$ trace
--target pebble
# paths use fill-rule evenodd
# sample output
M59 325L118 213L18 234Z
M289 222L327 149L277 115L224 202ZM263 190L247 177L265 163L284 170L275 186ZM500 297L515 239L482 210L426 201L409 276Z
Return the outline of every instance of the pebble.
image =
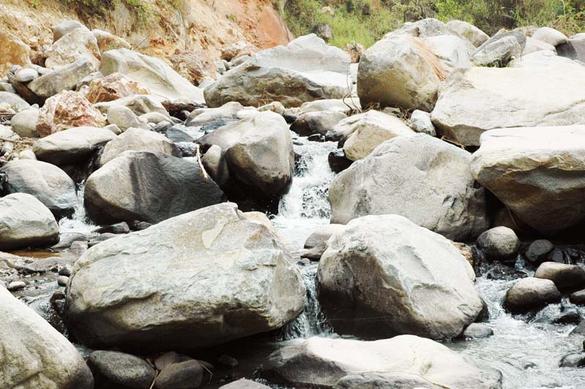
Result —
M488 325L481 323L472 323L467 327L463 333L463 337L467 339L477 339L490 337L494 334L493 330Z
M39 77L39 73L34 69L30 68L24 68L16 72L15 77L16 81L23 83L27 83L30 82Z
M536 240L531 243L528 248L526 252L526 256L529 261L534 263L538 263L544 261L547 255L554 249L554 245L549 241L544 239L539 239L541 240Z
M68 265L63 265L59 270L58 274L61 276L63 276L70 277L72 273L71 267Z
M59 286L67 286L67 285L69 281L69 277L67 276L60 276L57 278L57 282Z
M26 287L26 283L22 281L14 281L9 283L7 289L12 292L13 291L17 291L25 288Z

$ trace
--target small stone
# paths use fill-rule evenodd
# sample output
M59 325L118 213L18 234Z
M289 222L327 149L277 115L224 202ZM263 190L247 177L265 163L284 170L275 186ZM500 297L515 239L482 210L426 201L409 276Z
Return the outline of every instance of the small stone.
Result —
M436 136L436 130L434 126L431 121L431 117L430 113L423 111L419 110L415 110L412 114L410 120L410 125L413 130L421 133L425 133L431 136Z
M130 229L127 223L125 222L122 222L114 224L111 225L103 226L97 229L96 232L101 233L125 234L129 233Z
M511 228L500 226L488 230L482 233L477 240L477 246L485 253L487 260L498 260L503 261L515 259L520 246L520 242L516 234Z
M69 265L64 265L64 266L60 268L58 273L61 277L62 276L70 277L72 273L71 268Z
M549 241L544 239L539 239L541 240L536 240L531 243L528 248L526 252L526 257L530 262L535 263L539 263L545 260L548 254L554 249L554 245Z
M156 378L155 387L157 389L191 389L199 387L202 383L204 371L201 365L197 360L193 359L177 363L173 363L165 367Z
M582 353L574 353L566 355L561 359L559 366L562 367L581 367L585 366L585 352L580 352Z
M535 276L537 278L552 280L560 291L567 292L571 292L583 289L585 289L585 269L577 265L571 265L553 262L545 262L540 265L536 271Z
M328 160L330 167L334 172L338 173L348 168L353 162L346 157L343 149L338 149L338 150L331 152L328 157Z
M23 281L14 281L9 283L7 289L12 292L24 289L26 287L26 283Z
M585 289L583 289L572 293L569 297L571 303L578 305L585 305Z
M463 333L463 337L467 339L477 339L490 337L494 334L493 330L488 325L481 323L472 323L467 327Z
M550 303L560 302L562 296L553 281L538 278L528 277L520 280L510 288L506 294L505 301L505 305L506 309L513 313L520 313L529 311L535 309L539 309Z
M555 318L552 322L554 324L560 324L564 325L571 324L579 324L581 321L581 317L579 313L576 309L571 309L564 312L561 312L559 316Z
M108 382L130 388L143 389L149 389L155 378L155 370L144 360L132 355L119 352L109 351L93 351L87 362L95 376L105 378Z
M183 362L191 359L193 359L185 355L174 352L168 352L161 355L154 360L155 367L159 370L163 370L168 366L172 364Z
M65 276L60 276L57 278L57 282L59 286L63 286L63 287L67 286L67 285L69 281L69 277Z
M15 80L22 83L27 83L34 80L35 79L39 76L38 72L34 69L30 68L24 68L16 72L15 76Z

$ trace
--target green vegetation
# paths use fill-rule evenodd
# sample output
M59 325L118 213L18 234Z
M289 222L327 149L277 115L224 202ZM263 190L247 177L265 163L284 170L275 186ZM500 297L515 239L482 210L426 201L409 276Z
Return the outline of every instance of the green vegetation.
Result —
M531 25L554 27L568 34L585 31L585 2L581 0L401 0L287 0L278 4L290 29L296 35L308 34L316 24L328 24L331 28L334 36L329 43L342 47L349 43L356 42L368 47L387 32L399 27L402 23L427 17L434 17L446 21L454 19L464 20L474 24L489 34L493 34L501 28L512 28Z

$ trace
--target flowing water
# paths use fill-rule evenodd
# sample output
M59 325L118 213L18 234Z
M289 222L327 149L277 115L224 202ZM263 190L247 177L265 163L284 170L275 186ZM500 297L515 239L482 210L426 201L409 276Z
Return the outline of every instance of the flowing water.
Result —
M515 281L511 279L491 279L485 275L478 278L477 287L488 306L490 318L487 324L494 330L494 336L484 339L452 342L445 345L473 360L480 366L497 369L503 373L503 388L525 388L529 389L548 388L578 389L585 388L585 369L557 367L561 357L569 353L583 351L582 336L568 336L575 325L550 324L550 319L561 310L560 304L550 306L532 318L514 317L504 311L502 303L506 291ZM307 237L321 226L329 224L330 208L327 198L327 191L334 174L329 167L327 156L338 146L333 142L314 142L294 135L295 151L298 156L294 179L289 191L280 201L278 214L273 216L272 221L298 262L307 288L307 303L303 313L281 332L280 340L318 336L337 336L329 326L319 306L315 285L318 264L300 260L300 252ZM83 184L78 191L79 202L72 217L60 220L61 232L67 234L91 234L96 227L88 223L83 205ZM263 353L258 359L265 358Z
M561 304L551 305L532 318L512 316L504 311L502 304L506 291L516 282L512 279L492 279L486 275L478 277L476 286L488 306L490 317L487 323L494 331L494 336L484 339L450 342L447 346L458 351L481 366L497 369L503 373L503 388L524 388L528 389L547 388L579 389L585 387L585 368L558 368L559 361L566 354L583 350L583 337L568 335L576 325L551 324L551 319L561 311ZM272 220L283 237L297 253L301 249L307 237L316 229L329 223L330 208L327 198L327 189L334 176L328 165L327 154L337 148L334 142L324 143L313 142L298 137L295 141L295 151L300 157L297 170L289 192L281 201L278 214ZM283 331L283 339L316 336L336 336L321 313L316 296L315 279L317 265L300 263L308 293L308 301L303 314Z

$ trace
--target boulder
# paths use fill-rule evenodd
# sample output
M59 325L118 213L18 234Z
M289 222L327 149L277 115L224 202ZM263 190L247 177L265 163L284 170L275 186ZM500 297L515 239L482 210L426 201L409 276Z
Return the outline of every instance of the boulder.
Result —
M473 54L471 60L475 66L489 66L504 67L513 59L522 55L526 42L526 37L521 31L509 31L502 30L481 45Z
M308 112L300 114L292 124L290 129L302 136L309 136L315 134L325 135L329 132L332 131L336 124L347 117L344 113L333 111L317 111L313 112Z
M487 325L482 323L472 323L467 327L463 333L463 337L466 339L480 339L489 337L493 335L494 333L493 329Z
M56 166L45 162L29 159L11 160L0 169L0 173L5 174L7 180L5 187L7 193L27 193L35 197L53 212L58 217L71 213L76 205L77 201L75 185L72 179L62 170Z
M0 91L0 111L9 110L5 113L17 113L26 110L30 109L30 105L18 95L13 93Z
M117 73L113 73L103 78L98 78L91 81L89 85L89 89L87 93L87 99L92 103L104 102L116 100L121 98L138 94L139 95L149 95L149 90L143 87L137 82L133 81L123 74Z
M556 46L566 43L568 40L567 36L561 32L555 29L548 27L540 27L532 34L532 38L536 39L551 45Z
M565 57L578 61L585 63L585 39L570 39L566 43L558 45L556 49L559 55Z
M483 189L476 187L469 166L472 157L468 152L440 140L424 134L418 134L408 137L397 137L380 145L365 159L355 162L347 169L334 178L330 186L329 197L332 208L331 222L343 224L354 218L366 215L391 214L399 214L426 228L439 233L453 240L462 241L476 236L487 228L484 193Z
M437 389L442 388L460 388L493 389L501 388L501 372L481 370L447 347L435 341L411 335L404 335L392 338L373 341L366 341L320 337L294 340L288 345L273 353L263 368L262 374L281 383L298 387L318 386L322 388L411 388L420 387ZM377 385L369 386L338 386L337 383L358 375L377 375L380 379Z
M495 68L471 68L451 77L442 87L436 106L432 113L432 120L442 136L466 146L478 146L480 135L490 129L514 127L557 126L580 124L585 113L585 66L577 64L559 64L552 72L549 67ZM556 96L553 100L549 96Z
M30 47L15 35L7 31L0 31L0 75L4 75L11 67L13 65L27 65L31 63L30 58Z
M585 289L582 289L577 291L570 294L569 298L571 303L578 305L585 305Z
M111 131L105 128L85 127L77 127L55 133L35 141L33 145L33 150L37 159L57 165L67 165L76 163L82 161L87 161L100 147L116 138L116 135Z
M332 235L343 230L345 227L345 225L337 224L328 224L320 227L311 234L306 240L304 244L305 251L300 255L304 258L308 258L312 260L319 260L325 251L327 247L327 242Z
M205 89L205 100L210 107L218 107L230 101L236 101L249 106L260 106L275 100L289 107L296 107L305 102L322 99L338 99L351 94L351 81L349 77L350 56L338 47L329 46L320 38L313 34L296 38L286 46L280 46L258 52L247 61L229 71Z
M473 174L480 183L494 194L524 223L545 235L553 235L585 221L585 208L581 200L585 192L585 177L581 174L585 167L585 126L569 126L563 127L515 128L489 131L483 134L481 140L482 146L473 156L471 167Z
M422 39L404 35L387 37L377 42L362 54L358 69L357 88L362 108L372 105L389 106L410 109L419 109L431 111L436 101L439 85L447 76L447 71L441 62Z
M37 131L40 136L44 137L56 132L75 127L104 127L106 124L106 118L96 109L92 105L80 92L64 91L47 100L44 106L40 109L37 127Z
M450 34L451 32L447 25L441 21L433 18L426 18L417 21L404 23L402 27L387 34L385 37L399 36L403 35L422 38L426 38L441 35Z
M100 224L109 224L124 221L130 222L136 220L156 223L174 216L221 202L224 194L218 187L195 162L159 153L128 151L107 163L90 175L86 182L85 193L85 205L91 218Z
M545 239L540 239L532 242L529 246L526 252L526 257L530 262L534 263L538 263L543 262L552 251L553 251L554 247L553 243Z
M96 377L96 381L98 385L104 381L110 385L118 385L126 388L149 389L155 378L156 374L152 366L144 360L136 356L114 351L93 351L88 358L88 365Z
M128 108L137 116L152 112L158 112L168 116L169 114L162 103L160 98L150 95L134 95L107 102L96 103L94 106L103 113L107 113L113 106L122 106Z
M229 102L220 107L212 108L201 108L193 110L187 119L186 126L197 127L201 127L205 130L212 130L223 126L229 123L234 122L243 118L251 113L249 112L255 108L242 106L239 102Z
M528 311L542 308L548 304L553 303L557 303L561 301L561 294L555 285L551 280L528 277L518 281L507 291L504 302L505 308L513 313L523 313Z
M359 99L352 97L341 99L328 99L316 100L303 103L299 108L300 110L300 114L311 112L326 111L331 112L331 111L343 113L347 115L354 111L360 111L361 107L359 103Z
M202 384L204 373L204 369L199 361L192 359L168 364L160 372L156 379L154 387L156 389L189 389L198 388Z
M446 339L458 337L468 325L472 323L483 309L483 303L473 284L475 277L472 267L449 240L424 228L418 226L402 216L394 215L376 215L355 219L348 223L345 229L334 234L330 239L319 263L318 274L319 300L336 331L364 336L392 336L398 334L413 334L436 339Z
M337 141L345 141L357 132L362 132L365 134L377 134L391 133L395 136L402 135L412 135L413 133L402 121L393 115L390 115L383 112L372 110L366 112L350 116L338 122L331 131L327 133L327 139Z
M163 135L155 132L136 128L130 128L110 142L105 146L99 160L99 165L102 166L121 155L124 151L134 151L158 153L175 156L179 156L179 152L176 146L167 138Z
M33 389L46 388L60 388L93 389L93 377L82 357L74 346L61 334L31 309L11 295L6 289L0 286L0 342L1 355L0 374L0 387L5 388Z
M472 66L471 60L471 56L475 49L475 48L469 41L454 35L441 35L427 38L424 42L429 49L440 61L444 68L449 74L457 69L464 68L468 68Z
M585 269L578 265L574 265L552 262L544 262L538 267L534 276L536 278L547 279L553 281L556 287L562 292L571 293L585 288Z
M415 131L420 133L424 133L431 136L436 136L436 130L433 124L431 119L431 115L427 112L425 112L420 110L416 110L412 112L409 122L411 127Z
M28 84L28 89L43 100L58 94L63 91L73 89L80 84L83 79L96 70L96 66L92 61L87 58L81 58L74 62L39 77Z
M62 37L73 31L80 29L84 31L88 30L87 27L80 22L76 20L64 20L52 26L53 37L53 41L58 41Z
M537 52L543 51L548 52L556 57L557 53L555 47L547 43L540 40L528 37L526 39L526 44L523 51L521 56L509 62L507 66L511 67L511 64L520 60L525 56L532 53Z
M178 216L149 227L145 230L107 240L89 249L75 264L67 294L66 318L74 334L89 345L119 346L165 350L179 348L184 349L210 346L259 333L275 330L295 318L303 309L305 298L305 288L300 274L283 245L267 225L250 220L231 203L223 203ZM108 268L106 278L103 270Z
M131 45L127 41L122 38L115 35L107 31L96 29L90 30L96 39L100 52L105 52L111 50L124 48L125 49L130 49Z
M477 244L488 260L497 261L515 260L520 246L520 241L514 231L508 227L500 226L489 229L482 233L477 240Z
M131 109L126 106L122 105L113 105L108 108L107 114L107 119L109 123L117 126L121 131L125 131L130 128L148 128L145 122L140 119Z
M0 198L0 250L11 250L30 247L45 247L53 245L59 241L59 228L54 216L49 209L33 196L23 193L14 193Z
M578 353L574 353L568 354L562 357L561 361L559 363L559 367L564 368L576 368L585 367L585 352L580 352Z
M291 183L294 165L294 160L291 135L285 120L279 115L272 112L252 112L248 117L222 127L196 141L205 146L216 145L221 147L234 186L240 190L244 189L259 198L274 198L285 192Z
M122 48L108 51L103 54L100 69L101 73L106 76L114 73L120 73L126 76L130 79L142 85L150 90L153 95L169 100L186 100L191 102L200 104L204 103L202 91L177 73L167 64L163 60L145 55L128 49Z
M407 125L395 116L376 111L368 111L366 114L355 115L360 117L352 117L345 119L336 126L333 131L338 133L340 129L346 129L352 132L346 137L343 148L346 157L353 161L359 160L366 157L379 145L387 140L402 136L411 136L415 134Z
M12 118L10 123L13 131L20 136L23 137L35 138L39 136L36 129L38 122L39 112L39 108L31 107L15 114Z
M45 66L52 69L57 69L75 62L81 58L85 58L94 64L95 67L99 66L99 61L101 57L100 51L95 37L88 29L76 29L64 35L54 42L45 52L46 57Z
M463 21L457 20L450 20L446 25L449 30L460 37L468 40L472 44L476 47L479 47L489 39L489 36L479 28L469 23Z
M510 62L507 66L516 68L521 67L526 67L541 68L546 67L556 69L557 67L570 66L574 65L573 61L567 58L559 56L554 52L545 50L540 50L538 51L523 55L523 56Z

